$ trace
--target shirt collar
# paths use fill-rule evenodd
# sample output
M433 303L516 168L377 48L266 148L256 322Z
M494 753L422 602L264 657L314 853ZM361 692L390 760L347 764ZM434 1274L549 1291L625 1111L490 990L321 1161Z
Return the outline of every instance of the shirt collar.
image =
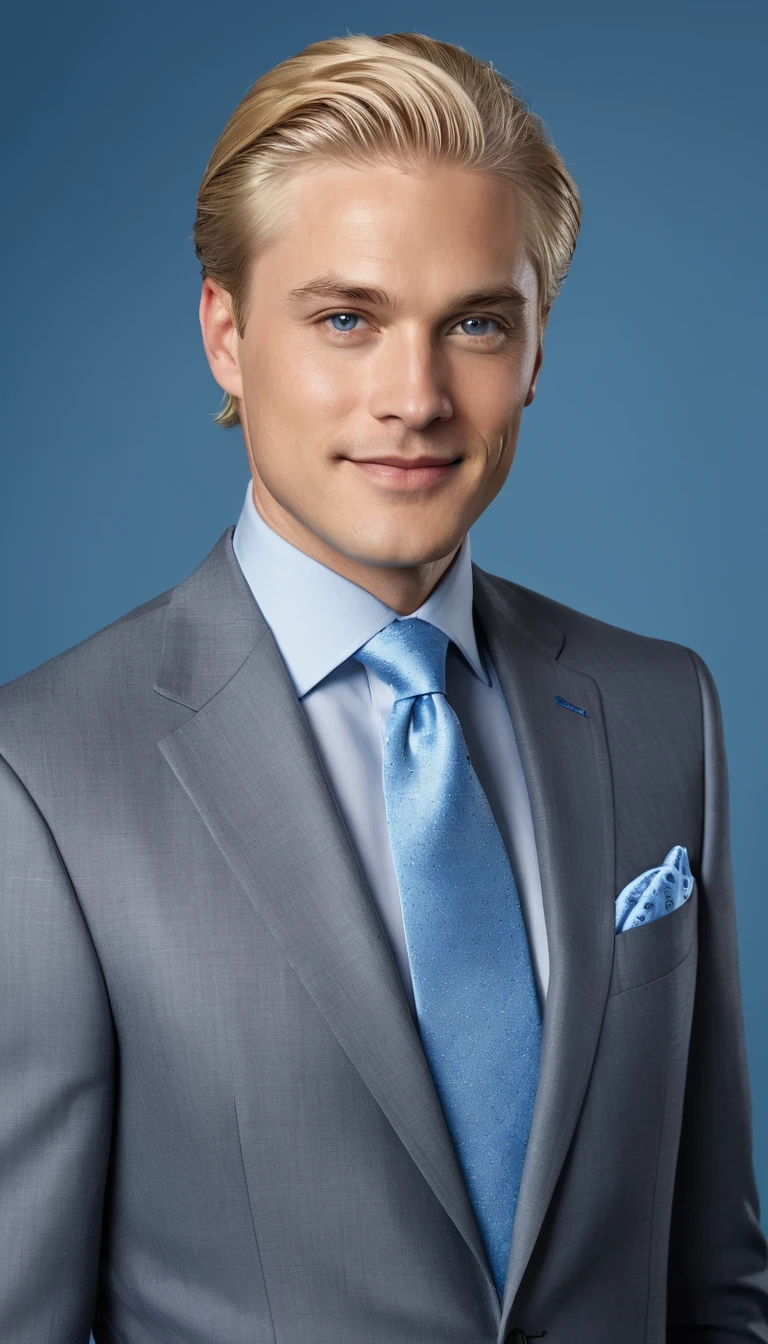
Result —
M305 554L271 529L254 507L250 481L233 539L234 552L255 599L275 639L299 699L379 631L398 617L398 613L365 589ZM457 645L477 676L487 685L491 684L478 652L472 616L473 587L469 537L467 533L452 566L420 608L411 615L436 625Z

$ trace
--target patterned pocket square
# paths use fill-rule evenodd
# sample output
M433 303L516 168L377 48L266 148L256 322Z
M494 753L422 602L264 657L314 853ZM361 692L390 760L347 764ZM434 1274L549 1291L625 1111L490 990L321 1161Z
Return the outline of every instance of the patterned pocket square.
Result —
M621 892L615 902L615 930L617 934L650 922L679 908L689 897L694 884L689 865L687 848L675 845L667 854L662 865L644 872L630 882Z

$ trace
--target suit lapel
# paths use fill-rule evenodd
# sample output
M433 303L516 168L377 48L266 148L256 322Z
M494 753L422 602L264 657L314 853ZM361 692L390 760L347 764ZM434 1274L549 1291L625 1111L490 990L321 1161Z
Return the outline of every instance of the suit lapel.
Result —
M233 555L230 528L198 571L174 592L167 613L164 650L155 690L195 711L183 724L159 742L160 749L260 916L483 1269L497 1317L499 1308L486 1254L430 1073L386 939L282 659Z
M174 591L167 610L165 642L155 690L194 711L182 725L160 741L159 748L261 917L482 1268L495 1312L499 1310L487 1257L424 1054L381 926L285 667L232 551L230 528L197 571ZM542 1224L577 1123L595 1053L611 973L615 876L612 784L599 690L594 680L569 661L563 635L520 588L474 568L475 605L512 717L531 803L549 947L550 977L544 1020L540 1077L513 1234L503 1302L500 1336ZM586 710L588 718L556 705L556 695Z
M546 1213L579 1117L598 1041L610 977L613 949L613 904L615 893L614 806L609 758L599 689L593 678L568 663L564 638L519 587L494 578L473 566L475 604L510 711L529 793L540 873L550 960L550 978L544 1015L540 1076L514 1227L502 1308L502 1331ZM555 703L556 695L587 711L587 718Z

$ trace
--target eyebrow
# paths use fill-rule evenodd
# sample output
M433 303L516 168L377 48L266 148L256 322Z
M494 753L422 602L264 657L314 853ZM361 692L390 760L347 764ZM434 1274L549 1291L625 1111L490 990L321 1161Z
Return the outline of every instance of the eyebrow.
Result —
M288 304L295 306L308 299L324 299L354 302L365 302L382 307L394 307L394 301L382 290L366 286L356 285L335 274L330 272L313 279L301 286L290 291L287 297Z
M355 284L334 273L325 273L290 291L286 301L289 306L299 306L308 299L326 299L332 301L355 303L368 303L374 306L393 309L397 304L384 290ZM527 298L512 282L502 282L482 289L454 296L446 306L446 310L451 312L469 308L508 305L521 309L529 303Z

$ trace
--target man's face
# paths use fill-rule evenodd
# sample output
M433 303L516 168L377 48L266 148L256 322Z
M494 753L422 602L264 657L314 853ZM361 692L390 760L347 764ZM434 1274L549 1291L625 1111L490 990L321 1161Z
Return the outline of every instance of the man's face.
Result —
M252 467L256 505L277 530L323 560L329 547L358 564L392 567L422 565L449 555L502 487L513 459L522 409L532 400L540 362L536 274L525 249L520 207L511 184L450 166L409 172L379 165L362 170L340 165L321 165L298 171L290 182L284 229L253 263L244 336L230 335L231 364L211 363L218 380L240 400L241 421Z

